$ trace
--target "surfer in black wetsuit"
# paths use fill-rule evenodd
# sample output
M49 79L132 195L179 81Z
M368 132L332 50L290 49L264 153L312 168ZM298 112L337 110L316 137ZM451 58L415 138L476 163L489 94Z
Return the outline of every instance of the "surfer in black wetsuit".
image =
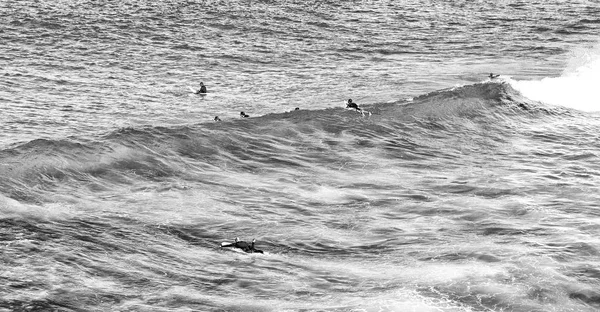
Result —
M217 116L215 116L214 119L214 121L221 121L221 119Z
M250 116L246 114L242 111L241 113L240 111L240 117L245 118L250 117Z
M357 111L362 113L362 111L358 106L356 103L352 102L352 99L349 99L347 103L347 104L346 108L355 109Z
M243 250L244 252L249 253L259 253L263 254L264 252L261 250L255 249L255 240L254 238L250 245L248 243L244 241L240 241L238 237L236 237L234 243L223 243L221 244L221 248L226 247L238 248Z
M492 73L490 73L489 78L492 79L498 78L500 75L499 74L495 75Z
M206 85L205 87L203 83L204 82L200 82L200 89L194 93L199 94L203 94L207 93Z

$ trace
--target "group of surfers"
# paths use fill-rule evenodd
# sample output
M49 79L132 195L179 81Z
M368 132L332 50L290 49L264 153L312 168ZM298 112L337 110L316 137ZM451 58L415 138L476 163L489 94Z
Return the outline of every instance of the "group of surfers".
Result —
M357 103L353 102L352 99L348 99L346 103L346 108L348 109L352 109L357 111L364 115L365 111L359 107ZM207 93L207 89L203 82L200 82L200 87L197 91L193 92L196 94L205 94ZM488 77L492 80L499 77L501 75L490 73ZM239 113L241 118L244 118L251 117L243 111ZM214 121L221 121L221 120L218 116L214 116ZM295 110L299 110L299 108L295 108Z
M348 99L346 103L346 108L348 109L352 109L356 110L356 111L364 114L363 110L357 104L352 101L352 99ZM200 88L192 93L196 94L205 94L207 93L207 89L203 82L200 82ZM241 118L244 118L251 117L243 111L239 113ZM218 117L220 116L215 116L213 121L220 121L222 120ZM299 110L298 106L297 108L296 106L295 110Z

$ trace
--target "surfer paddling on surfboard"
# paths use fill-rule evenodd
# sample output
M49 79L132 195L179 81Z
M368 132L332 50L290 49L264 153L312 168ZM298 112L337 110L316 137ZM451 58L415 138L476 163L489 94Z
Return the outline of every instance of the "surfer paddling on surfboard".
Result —
M351 100L353 99L348 99L346 107L348 109L353 109L361 113L364 117L365 112L360 108L359 108L358 104L355 103ZM370 115L372 114L370 112L366 112Z
M492 79L498 78L500 75L498 74L494 75L496 74L490 73L489 78Z
M351 100L353 99L349 99L347 102L347 104L346 108L352 109L356 109L354 110L361 112L363 111L357 106L359 105L355 103Z
M250 244L244 241L240 241L238 237L236 237L234 243L229 243L225 242L221 243L221 248L235 248L240 249L245 252L248 253L259 253L263 254L264 252L261 250L255 249L255 239L253 239L253 240Z

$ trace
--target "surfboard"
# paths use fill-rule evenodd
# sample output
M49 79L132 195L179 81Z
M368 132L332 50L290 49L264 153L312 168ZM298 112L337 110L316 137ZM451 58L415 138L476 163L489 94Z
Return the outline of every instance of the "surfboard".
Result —
M232 247L228 247L226 246L230 246L233 244L230 242L223 242L220 244L221 250L239 253L248 255L255 254L259 254L261 253L252 252L248 253L241 249L241 248Z
M230 251L244 254L248 254L246 252L239 248L234 247L230 246L233 244L230 242L222 242L220 245L221 249L226 251Z
M238 248L223 248L221 249L225 252L233 252L243 254L250 254L252 253L247 253L242 250Z
M198 90L197 90L190 86L187 86L190 91L194 94L200 95L203 96L207 95L209 93L199 93Z
M362 114L362 116L365 116L365 114L369 114L367 115L370 116L373 114L369 111L367 111L361 108L361 110L357 110L354 108L349 108L347 107L344 109L349 110L355 111Z

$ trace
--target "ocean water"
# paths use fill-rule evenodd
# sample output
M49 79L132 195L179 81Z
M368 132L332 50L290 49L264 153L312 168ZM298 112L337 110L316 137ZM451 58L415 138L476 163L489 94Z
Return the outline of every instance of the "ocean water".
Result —
M174 0L168 1L0 0L0 311L535 311L600 311L600 14L600 2L577 0L436 1L432 0L380 1L224 1ZM237 238L255 243L265 254L237 253L218 247ZM343 109L349 97L371 114ZM202 81L209 88L206 96L191 93ZM502 75L490 81L490 72ZM251 118L239 118L240 110Z

